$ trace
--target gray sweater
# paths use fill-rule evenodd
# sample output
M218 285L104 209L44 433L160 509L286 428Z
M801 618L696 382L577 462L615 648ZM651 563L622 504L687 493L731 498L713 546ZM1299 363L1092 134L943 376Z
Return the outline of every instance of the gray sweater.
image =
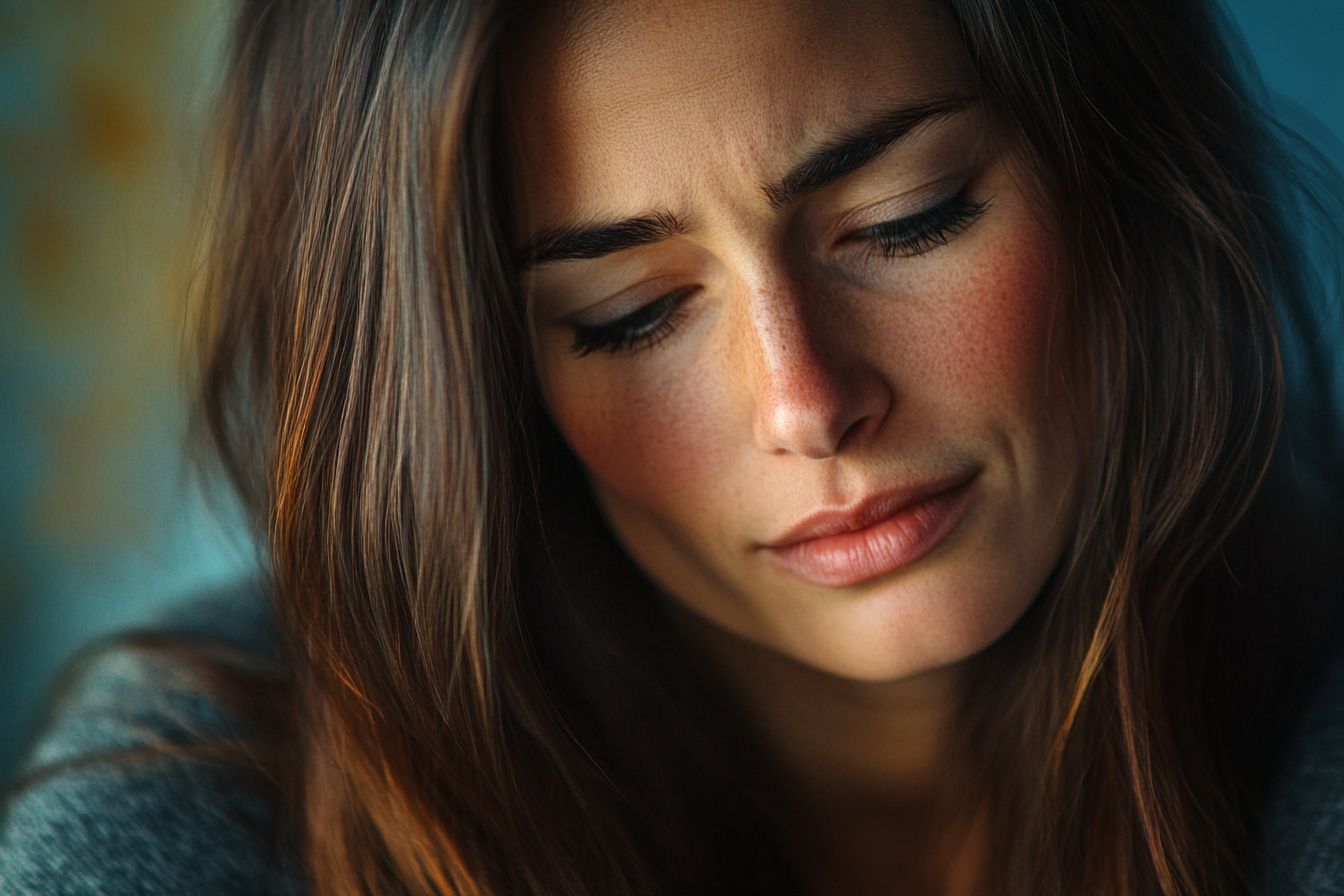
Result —
M55 768L12 793L0 824L0 896L27 894L205 894L219 896L303 893L302 877L293 851L281 846L276 811L264 797L226 770L189 760L150 755L106 762L107 753L237 734L238 726L179 661L111 642L78 660L24 766L25 773L56 763ZM1267 819L1267 856L1263 892L1267 896L1344 894L1344 661L1336 661L1324 676L1300 724L1286 773ZM257 589L246 589L203 602L163 622L166 630L214 638L274 659L273 633L265 604Z
M228 770L193 760L122 752L245 734L181 660L112 641L87 651L68 668L56 702L20 770L19 786L8 801L0 828L0 895L39 894L122 896L133 894L204 894L222 896L302 893L301 878L293 853L278 847L276 810L261 793ZM164 631L219 640L272 661L277 657L267 607L258 589L248 588L200 602L159 621ZM56 768L25 783L22 775L46 768Z

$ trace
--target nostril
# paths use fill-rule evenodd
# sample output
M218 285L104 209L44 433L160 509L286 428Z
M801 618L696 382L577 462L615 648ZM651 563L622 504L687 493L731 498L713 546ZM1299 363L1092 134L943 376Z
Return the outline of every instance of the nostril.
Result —
M836 444L836 453L852 449L868 439L876 430L880 423L880 416L875 413L864 413L847 426L841 434Z

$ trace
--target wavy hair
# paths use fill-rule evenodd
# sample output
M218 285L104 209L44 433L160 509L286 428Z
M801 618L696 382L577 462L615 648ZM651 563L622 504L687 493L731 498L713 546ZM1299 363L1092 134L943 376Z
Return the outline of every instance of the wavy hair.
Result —
M499 96L511 31L527 8L497 0L248 0L242 4L224 108L216 235L202 323L200 422L265 537L277 617L289 644L291 675L270 690L295 706L282 775L315 894L629 894L798 892L768 753L674 616L679 613L615 546L569 453L537 405L507 233ZM1304 521L1288 464L1263 496L1285 403L1312 426L1300 455L1334 460L1327 360L1312 329L1312 289L1281 210L1310 195L1273 178L1285 156L1213 13L1197 0L945 0L970 56L985 106L1025 140L1074 258L1079 334L1092 374L1095 438L1080 531L1047 590L1007 636L975 660L959 727L988 807L995 889L1002 894L1230 894L1249 891L1258 814L1330 607L1304 586L1301 600L1268 604L1268 591L1289 586L1292 551L1309 552L1285 520ZM1281 344L1288 340L1303 389L1286 387Z

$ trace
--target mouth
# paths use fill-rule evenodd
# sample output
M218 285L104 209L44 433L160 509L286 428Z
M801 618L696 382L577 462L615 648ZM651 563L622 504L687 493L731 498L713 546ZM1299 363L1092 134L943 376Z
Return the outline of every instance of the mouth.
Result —
M973 498L978 472L909 489L875 495L852 507L815 513L777 540L761 547L762 551L783 569L813 584L835 588L859 585L913 564L933 550L958 526Z

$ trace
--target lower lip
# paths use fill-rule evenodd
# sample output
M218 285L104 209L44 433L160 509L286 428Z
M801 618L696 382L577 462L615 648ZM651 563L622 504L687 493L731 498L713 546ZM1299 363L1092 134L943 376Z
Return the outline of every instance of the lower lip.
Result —
M914 563L934 549L952 532L963 517L973 496L972 480L905 507L889 517L864 528L831 536L812 539L787 546L766 548L765 552L784 569L813 584L835 588L855 586L889 574Z

